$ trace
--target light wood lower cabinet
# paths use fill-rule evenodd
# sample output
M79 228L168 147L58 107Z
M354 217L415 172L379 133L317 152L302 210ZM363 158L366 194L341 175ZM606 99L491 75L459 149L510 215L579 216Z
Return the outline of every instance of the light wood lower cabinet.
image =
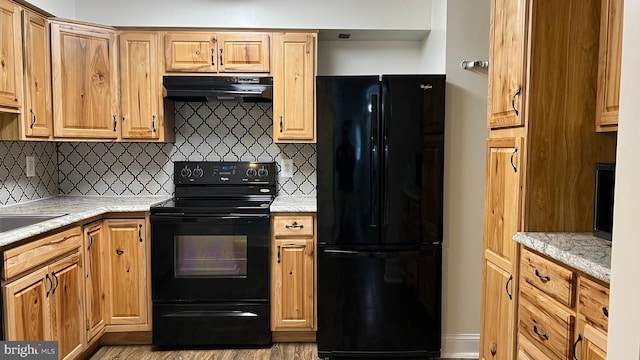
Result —
M513 275L509 272L502 269L491 261L485 259L483 262L483 280L482 293L483 311L481 314L481 326L482 338L480 359L484 360L491 359L498 359L503 360L512 359L514 343L510 334L514 334L515 324L515 309L516 311L513 289L516 289Z
M100 336L104 331L107 321L107 296L110 292L108 286L107 275L108 269L106 261L106 249L107 245L103 230L102 220L84 226L83 230L84 236L85 275L86 303L86 323L87 341L90 344Z
M520 283L518 315L518 359L558 359L567 360L606 359L609 291L608 287L569 267L527 249L523 249L521 253Z
M85 339L83 265L80 249L81 243L81 235L79 227L41 239L10 252L5 252L5 270L13 266L21 266L14 260L25 254L33 259L36 267L26 268L27 274L11 279L4 286L5 318L6 340L58 340L60 359L72 359L80 355L85 348ZM47 251L50 245L72 240L76 246L61 259L56 252ZM32 258L38 254L42 255L37 259Z
M315 314L316 303L315 284L315 219L313 215L287 214L280 214L272 216L272 229L273 233L271 247L272 286L271 295L271 328L273 332L288 331L314 331L316 327Z
M103 224L107 240L107 254L106 258L109 280L107 285L110 291L108 298L109 307L108 316L108 323L113 329L115 325L124 325L119 329L126 330L149 330L147 287L146 240L147 229L145 219L106 219ZM134 325L142 325L138 329Z

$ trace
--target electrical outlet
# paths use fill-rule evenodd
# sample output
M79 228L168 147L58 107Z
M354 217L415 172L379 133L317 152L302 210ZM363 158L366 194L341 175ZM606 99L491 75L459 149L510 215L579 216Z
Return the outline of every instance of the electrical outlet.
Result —
M26 175L27 177L31 177L35 176L35 160L34 156L26 156Z
M293 161L292 159L287 159L283 158L282 160L281 158L281 167L280 176L283 177L292 177L294 172Z

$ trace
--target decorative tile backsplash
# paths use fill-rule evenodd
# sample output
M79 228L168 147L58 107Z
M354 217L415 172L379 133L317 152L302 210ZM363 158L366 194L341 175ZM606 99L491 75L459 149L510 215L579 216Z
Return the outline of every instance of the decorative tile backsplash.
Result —
M290 195L315 195L316 175L316 144L274 144L272 137L272 105L267 103L237 103L233 102L185 103L176 103L176 144L116 143L58 143L59 185L61 195L160 195L173 193L173 161L276 161L282 157L293 159L295 170L292 178L278 178L278 192Z
M55 143L43 142L32 142L0 141L0 205L6 205L54 196L58 194L57 152ZM35 164L35 177L26 177L26 155L34 156Z

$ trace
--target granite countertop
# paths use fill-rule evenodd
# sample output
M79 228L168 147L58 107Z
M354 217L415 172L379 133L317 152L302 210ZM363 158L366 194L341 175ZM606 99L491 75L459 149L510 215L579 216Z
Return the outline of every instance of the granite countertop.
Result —
M103 214L113 212L140 212L149 211L150 205L171 198L167 196L138 196L116 197L92 196L61 196L12 205L0 206L0 214L65 214L65 215L31 225L0 233L0 248L26 238L36 235Z
M522 232L515 235L513 240L529 248L537 251L547 256L582 272L592 276L607 283L610 283L611 261L611 242L594 236L590 233L555 233L533 232Z
M317 212L317 205L316 196L303 196L278 195L275 199L271 205L270 210L272 212Z

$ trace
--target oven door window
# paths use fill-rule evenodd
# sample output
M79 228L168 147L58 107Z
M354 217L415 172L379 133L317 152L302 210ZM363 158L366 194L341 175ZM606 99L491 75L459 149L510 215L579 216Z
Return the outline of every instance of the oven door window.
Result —
M175 237L175 267L174 272L175 278L197 278L201 277L214 278L247 278L247 235L180 235Z

